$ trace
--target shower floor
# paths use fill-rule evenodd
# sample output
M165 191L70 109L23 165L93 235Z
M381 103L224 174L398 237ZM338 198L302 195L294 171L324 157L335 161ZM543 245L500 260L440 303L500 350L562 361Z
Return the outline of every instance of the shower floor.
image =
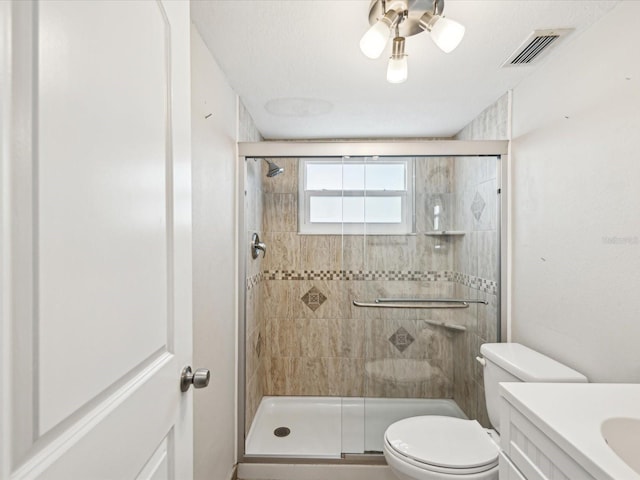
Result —
M446 399L396 399L349 397L280 397L263 397L246 439L246 454L258 456L280 456L310 458L340 458L343 453L359 454L372 452L382 452L383 434L387 427L394 422L407 417L422 415L438 415L467 418L454 400ZM275 430L285 426L290 432L285 436L276 436Z

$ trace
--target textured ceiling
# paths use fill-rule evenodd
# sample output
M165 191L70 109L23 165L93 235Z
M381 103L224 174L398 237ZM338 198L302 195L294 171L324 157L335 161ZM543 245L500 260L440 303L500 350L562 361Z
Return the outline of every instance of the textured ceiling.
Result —
M242 99L264 137L268 139L375 138L448 137L454 135L486 107L544 63L545 59L532 66L501 68L503 62L534 29L571 27L577 30L548 55L562 55L563 47L591 26L618 2L586 0L446 0L444 14L466 25L466 35L458 49L449 54L442 53L425 33L408 38L406 48L409 64L409 78L406 83L394 85L386 82L387 51L377 61L366 58L359 50L359 39L368 27L368 0L191 0L192 19L232 87ZM316 103L308 104L295 99L312 99Z

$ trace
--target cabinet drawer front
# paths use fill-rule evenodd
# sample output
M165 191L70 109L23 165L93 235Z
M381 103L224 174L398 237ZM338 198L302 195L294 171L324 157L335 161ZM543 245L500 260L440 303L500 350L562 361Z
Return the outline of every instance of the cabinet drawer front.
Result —
M502 451L499 456L499 480L527 480L513 464L505 455Z
M588 473L575 461L563 451L548 437L529 420L509 404L507 428L502 442L502 447L516 467L521 471L528 480L596 480Z
M543 454L533 444L527 444L526 453L517 445L512 444L510 456L513 462L522 472L525 476L527 480L571 480L561 471Z

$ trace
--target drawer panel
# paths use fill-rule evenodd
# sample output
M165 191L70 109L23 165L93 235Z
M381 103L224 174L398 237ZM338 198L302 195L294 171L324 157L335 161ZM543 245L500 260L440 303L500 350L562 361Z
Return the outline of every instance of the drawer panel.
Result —
M504 452L500 452L499 459L499 480L527 480L518 470L505 455Z
M589 474L576 462L562 450L529 420L511 405L506 403L508 411L504 418L509 421L504 424L501 418L504 434L501 440L502 448L514 464L524 475L529 480L596 480ZM504 425L508 425L505 430Z
M510 457L514 463L523 473L527 480L570 480L565 474L548 461L548 460L534 445L529 442L527 452L523 452L518 445L512 445Z

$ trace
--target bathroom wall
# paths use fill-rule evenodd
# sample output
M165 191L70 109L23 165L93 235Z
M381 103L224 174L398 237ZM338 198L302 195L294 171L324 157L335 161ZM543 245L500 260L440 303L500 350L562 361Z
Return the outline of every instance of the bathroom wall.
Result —
M513 295L512 314L513 340L526 344L581 371L594 382L640 382L638 343L640 336L640 310L636 302L640 280L640 163L637 156L640 151L640 57L637 51L640 40L637 19L640 15L640 2L621 2L587 31L552 53L540 68L515 88L513 95Z
M453 346L454 370L454 399L470 418L477 418L484 426L489 426L484 394L483 371L475 359L482 343L497 342L498 291L499 279L497 167L497 160L492 157L458 157L455 164L454 189L456 196L455 225L466 234L455 238L454 247L454 268L465 280L456 284L456 294L458 298L475 298L489 302L489 305L477 304L464 311L463 323L467 328L466 332L455 337ZM508 106L508 95L504 94L455 136L457 140L499 140L507 138Z
M421 320L446 318L443 311L422 312L356 308L352 306L352 300L371 300L380 296L452 296L454 283L443 274L452 268L451 249L435 250L435 240L422 234L402 236L324 235L301 235L297 234L298 158L278 158L274 161L285 169L285 173L273 178L263 177L264 207L263 213L264 237L269 249L264 262L264 308L266 325L265 346L267 377L265 395L300 395L450 397L452 372L451 335L441 328L428 326ZM433 229L428 224L426 210L430 194L450 192L453 173L451 159L436 159L428 163L417 161L416 197L420 232ZM387 361L409 359L422 363ZM424 373L416 377L417 369Z
M236 269L235 260L236 243L235 234L235 184L236 178L237 98L203 42L196 28L192 26L191 39L192 164L193 216L193 368L207 367L212 372L209 388L188 392L194 398L194 479L231 479L235 462L234 439L236 435L236 422L234 416L236 408L236 317L235 282Z
M261 160L247 159L244 166L245 183L244 202L244 230L242 234L246 242L247 248L241 253L244 257L246 267L245 284L245 345L246 351L245 358L246 362L245 369L245 424L247 433L264 392L264 387L266 383L265 374L265 361L264 348L266 337L263 309L263 256L253 259L251 255L250 243L252 234L257 233L263 241L264 233L262 225L263 200L262 181L264 175L266 163ZM252 142L262 141L262 138L251 117L241 102L239 108L239 141Z
M453 137L457 140L508 140L508 135L510 118L509 117L508 93L505 93L492 104L483 111L458 133Z

